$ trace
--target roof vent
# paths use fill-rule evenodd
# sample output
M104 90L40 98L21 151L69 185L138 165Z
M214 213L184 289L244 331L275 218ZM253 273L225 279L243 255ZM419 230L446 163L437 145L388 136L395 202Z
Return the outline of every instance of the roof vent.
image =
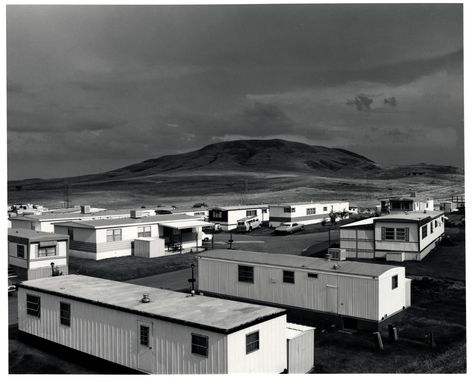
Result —
M341 266L337 263L336 263L331 267L335 270L337 270L341 268Z
M142 303L147 303L151 302L150 297L149 299L149 294L143 294L143 296L141 300Z

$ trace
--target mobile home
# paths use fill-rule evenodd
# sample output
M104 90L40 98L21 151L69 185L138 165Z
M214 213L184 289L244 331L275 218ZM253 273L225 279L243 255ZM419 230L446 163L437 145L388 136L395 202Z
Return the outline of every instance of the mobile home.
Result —
M240 205L236 206L213 207L209 212L209 222L218 223L223 231L229 231L237 229L238 221L247 217L257 217L262 224L268 223L270 214L268 205Z
M214 250L203 253L198 259L198 270L199 290L206 294L227 298L262 304L268 304L288 309L288 316L291 321L303 324L316 325L327 322L341 327L368 330L376 329L389 321L393 320L410 305L410 280L405 277L405 268L396 266L346 261L336 262L323 259L283 254L264 253L232 250Z
M132 216L154 216L155 214L154 209L139 210L141 209L132 210L128 209L106 210L95 212L90 212L88 206L81 206L81 212L65 213L44 213L40 215L35 215L11 217L9 218L12 223L12 228L21 228L46 232L54 233L54 223L73 222L95 220L111 219L128 218Z
M18 329L22 335L46 342L52 346L60 345L136 370L152 374L215 374L238 373L282 373L287 367L286 330L286 310L257 305L182 293L79 275L69 275L24 282L18 286Z
M8 264L15 272L18 277L23 280L28 280L50 276L53 272L68 274L68 243L69 237L66 235L49 233L17 228L8 230Z
M157 257L188 249L197 249L202 246L202 227L209 225L200 219L184 215L160 215L145 217L95 220L73 222L55 223L55 233L66 234L70 235L70 255L73 256L98 260L113 257L137 255L143 257Z
M384 258L389 261L396 261L401 262L407 260L420 261L433 249L444 234L445 222L444 212L435 211L423 212L412 212L400 214L391 214L379 217L370 218L345 225L340 228L340 248L346 250L346 256L350 258Z
M283 223L293 222L304 225L320 223L329 217L331 213L339 213L344 212L348 213L349 209L349 203L341 201L334 201L330 202L305 202L271 205L270 208L269 227L277 227Z
M416 212L429 211L434 210L434 200L430 198L422 197L418 197L416 193L412 193L408 196L399 196L386 198L381 200L381 206L380 204L381 213L398 213L407 211Z

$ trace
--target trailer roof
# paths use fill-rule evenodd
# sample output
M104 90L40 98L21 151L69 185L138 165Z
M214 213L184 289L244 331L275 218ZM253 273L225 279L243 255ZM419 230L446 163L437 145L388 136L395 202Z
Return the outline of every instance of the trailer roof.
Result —
M399 267L390 265L361 262L343 261L330 261L326 259L284 254L230 250L210 250L199 256L201 258L215 259L235 262L236 263L247 263L290 268L301 268L309 271L322 272L358 276L378 277L386 272ZM340 268L334 268L337 264Z
M262 204L258 205L240 205L224 206L220 206L211 208L210 210L221 210L225 211L236 210L257 209L259 208L264 209L269 208L269 204Z
M81 228L101 228L110 227L129 226L165 222L178 221L182 221L184 220L193 222L194 221L201 220L200 218L182 214L166 214L164 215L148 216L137 218L126 217L114 219L103 219L89 220L70 222L63 222L55 224L55 226L80 227Z
M308 205L325 204L344 203L348 203L347 201L335 200L331 200L327 201L315 201L295 202L288 202L282 203L272 204L269 206L282 207L294 206L303 205Z
M32 230L20 228L8 228L8 240L14 240L14 238L19 238L26 239L30 242L36 242L56 240L69 240L69 235L51 233Z
M340 229L344 228L366 226L373 225L374 222L413 222L423 224L432 220L440 216L444 215L444 212L438 211L433 211L419 212L413 211L415 212L409 212L392 214L388 214L383 216L377 217L373 217L354 222L341 226Z
M23 282L18 287L47 293L117 310L189 326L227 334L285 314L286 310L264 306L197 295L193 296L189 294L149 287L80 275L72 275L44 278ZM149 294L150 302L145 304L140 301L144 294Z
M97 212L89 213L73 212L59 213L43 213L39 215L29 215L27 216L13 217L18 220L37 221L63 220L71 220L92 217L99 217L113 215L125 215L130 214L130 209L117 209L115 210L105 210Z

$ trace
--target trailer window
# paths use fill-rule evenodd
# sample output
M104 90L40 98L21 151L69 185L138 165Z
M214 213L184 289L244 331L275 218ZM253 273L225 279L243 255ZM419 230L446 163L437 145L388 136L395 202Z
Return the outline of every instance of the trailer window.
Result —
M238 281L241 282L254 283L254 269L252 266L248 266L238 265Z
M27 294L26 298L27 314L36 317L40 318L41 304L41 298L38 296Z
M24 246L22 245L17 245L17 257L24 258L25 254L24 256Z
M208 355L208 337L206 336L196 334L192 334L192 353L195 354L201 355L207 357Z
M383 227L382 230L382 239L385 240L394 240L395 238L395 230L396 229L392 228Z
M433 222L430 222L430 230L431 234L432 234L434 230L433 229Z
M292 271L283 270L283 282L286 283L294 284L295 283L295 279L294 272Z
M316 279L318 278L318 274L314 273L308 273L308 278L312 278Z
M143 227L138 227L138 238L147 237L151 237L151 226L141 226Z
M150 329L149 327L144 325L140 325L140 345L146 346L149 347L149 341Z
M56 256L57 254L56 250L56 246L51 246L47 247L39 247L38 257L47 257Z
M316 213L316 208L307 208L306 211L306 215L315 215Z
M111 242L120 241L122 240L122 229L108 229L107 232L107 242Z
M285 207L284 209L284 213L288 213L295 212L295 208L294 207L290 208L292 207Z
M427 225L424 225L422 228L422 238L423 240L426 236L427 238Z
M259 349L259 331L246 335L246 354L248 354L255 351Z
M398 286L398 275L396 275L392 277L392 288L393 290L397 288Z
M247 217L256 216L257 214L257 210L248 210L246 211L246 215Z
M60 322L62 325L69 326L70 328L71 312L71 308L70 304L62 302L60 302Z

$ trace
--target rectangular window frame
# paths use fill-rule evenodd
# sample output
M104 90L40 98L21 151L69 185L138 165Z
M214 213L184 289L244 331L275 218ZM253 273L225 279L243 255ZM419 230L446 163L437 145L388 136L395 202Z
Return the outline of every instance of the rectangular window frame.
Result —
M107 229L106 234L107 242L112 242L121 241L122 239L122 229L118 228L113 228L115 229Z
M315 215L316 213L316 208L314 207L312 208L306 208L306 215Z
M423 225L421 229L422 233L422 239L426 238L428 234L428 230L427 225L424 225L424 227Z
M38 257L41 258L49 257L53 257L57 256L57 246L49 246L45 247L38 247Z
M150 347L150 326L146 325L140 324L140 346L149 347Z
M36 295L31 294L27 294L26 297L26 311L27 315L34 317L40 318L41 316L41 297Z
M295 284L295 272L291 270L283 270L283 283L290 284Z
M64 302L60 302L60 324L69 327L71 326L71 305L68 303Z
M18 244L17 245L17 257L24 259L25 257L25 249L24 245Z
M314 279L318 279L318 274L316 273L308 273L308 278Z
M199 355L203 357L208 357L209 340L209 336L193 333L191 333L191 350L192 354Z
M254 268L253 266L243 265L238 265L238 280L239 282L248 283L254 283Z
M249 354L259 350L260 346L259 341L259 331L255 331L246 335L246 343L245 341L246 347L246 354Z
M247 210L246 213L246 217L257 216L257 210Z
M151 236L151 226L141 226L137 228L137 232L138 238L150 238Z
M398 275L394 275L393 277L392 275L392 290L397 289L399 285L398 280Z

